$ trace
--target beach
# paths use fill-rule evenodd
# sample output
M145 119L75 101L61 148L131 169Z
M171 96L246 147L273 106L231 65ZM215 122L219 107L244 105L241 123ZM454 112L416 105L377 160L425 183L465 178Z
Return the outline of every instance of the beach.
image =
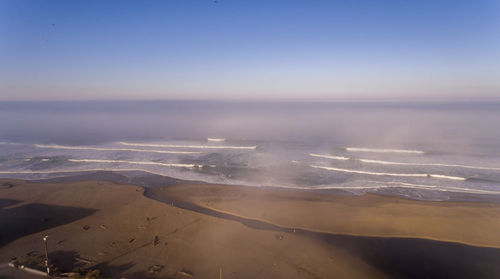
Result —
M414 201L395 197L370 194L357 196L265 187L247 187L184 182L177 182L167 186L141 187L88 179L62 182L33 182L5 179L0 181L1 221L0 265L28 254L43 254L43 236L48 235L49 260L63 270L71 270L76 266L100 270L104 278L280 278L497 278L500 274L498 263L500 256L499 216L500 203Z
M138 278L193 279L500 279L500 75L500 1L260 1L42 1L0 0L0 279L16 278L131 279Z
M216 210L280 225L281 227L302 228L311 231L359 236L402 237L412 237L455 242L477 246L500 248L500 238L497 234L500 230L500 204L492 202L458 202L452 201L440 202L413 200L392 196L368 193L360 196L343 194L339 191L335 194L327 194L315 192L263 187L253 187L218 185L201 186L196 184L184 184L167 187L150 188L149 197L160 199L164 196L174 200L185 201Z

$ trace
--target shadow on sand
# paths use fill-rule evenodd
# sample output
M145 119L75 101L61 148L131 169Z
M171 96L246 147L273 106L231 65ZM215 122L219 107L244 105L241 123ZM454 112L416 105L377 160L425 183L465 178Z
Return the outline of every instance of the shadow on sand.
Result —
M119 265L111 265L106 262L95 265L88 265L79 261L80 255L77 251L58 250L50 253L49 257L52 263L56 266L63 272L68 272L72 271L76 268L84 268L89 270L93 270L95 269L103 271L102 276L105 278L148 278L147 272L126 272L136 264L132 263L128 263Z
M51 266L52 274L53 275L57 276L63 273L75 272L81 275L74 278L95 278L96 274L95 271L98 270L100 277L96 278L151 278L147 271L136 271L132 272L128 271L136 264L132 262L118 265L112 265L107 262L96 264L90 264L82 261L79 252L72 250L57 250L49 253L49 261ZM45 256L37 252L35 253L31 252L25 257L20 257L27 266L36 270L45 271ZM22 278L31 275L22 271L17 271L15 278ZM38 278L40 277L34 276L29 278ZM155 278L160 278L162 277L155 276Z
M473 246L452 242L438 241L415 238L375 237L354 236L316 232L303 229L282 227L271 223L220 212L187 202L170 199L164 195L156 194L154 189L146 188L145 195L152 199L174 205L180 208L212 216L238 222L255 229L276 231L286 233L294 233L315 239L346 250L350 253L359 257L391 278L500 278L500 249Z
M49 205L45 204L33 203L18 206L14 206L22 201L4 199L0 199L0 247L1 247L14 240L24 236L55 227L86 217L98 211L93 209L64 206Z

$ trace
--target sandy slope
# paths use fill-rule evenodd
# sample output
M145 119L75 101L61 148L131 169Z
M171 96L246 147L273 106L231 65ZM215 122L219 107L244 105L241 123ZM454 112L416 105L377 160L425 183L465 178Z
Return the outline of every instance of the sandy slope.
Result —
M237 186L186 184L154 190L153 195L166 196L195 203L207 207L269 222L283 226L305 228L316 231L365 236L402 237L414 237L450 241L479 246L500 248L500 203L454 202L435 202L406 200L401 198L370 194L359 196L327 195L301 191Z
M385 278L384 274L371 264L346 250L310 237L249 228L240 223L204 215L170 206L144 197L142 188L92 181L52 184L30 183L19 181L8 181L14 187L1 187L0 192L2 219L2 229L11 241L0 247L0 263L7 262L11 257L24 255L32 251L43 251L41 239L44 235L49 235L50 259L63 268L71 269L75 264L102 269L109 278L142 278L150 276L157 278L191 278L187 274L192 273L194 278L219 278L219 267L223 272L223 278L331 278L333 274L338 278ZM147 270L153 265L161 265L161 270L154 275ZM157 245L153 244L157 235Z

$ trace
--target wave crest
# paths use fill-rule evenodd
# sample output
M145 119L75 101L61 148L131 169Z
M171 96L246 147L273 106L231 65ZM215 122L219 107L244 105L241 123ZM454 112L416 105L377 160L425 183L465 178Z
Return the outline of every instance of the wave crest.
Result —
M118 151L141 152L153 153L172 154L198 154L201 152L191 151L177 151L155 150L134 149L124 148L108 148L100 147L78 146L73 146L55 145L51 145L35 144L36 147L41 148L57 149L78 150L86 150L109 151Z
M309 156L316 157L324 158L328 159L339 160L345 161L343 160L348 160L351 158L341 156L327 155L317 154L313 153L309 153Z
M432 163L413 163L399 162L385 161L379 160L361 159L357 159L360 161L366 163L378 164L389 165L398 165L419 166L434 166L453 167L457 167L474 169L493 170L500 170L500 168L490 167L477 166L465 165L454 164Z
M347 146L346 150L352 152L364 152L383 153L405 153L418 154L422 154L426 153L424 151L416 150L393 149L386 149L368 148L348 147Z
M224 138L207 138L207 141L212 142L224 142L227 140Z
M442 179L447 179L465 181L466 179L467 178L451 176L436 174L423 174L417 173L413 174L397 173L386 173L374 172L364 171L358 170L346 169L331 167L312 165L310 165L310 167L317 168L334 171L350 173L365 174L370 175L381 176L385 176L408 177L426 177Z
M173 167L192 168L202 168L203 166L204 165L191 164L169 163L152 162L148 161L135 161L117 160L95 159L68 159L68 161L73 162L78 162L99 163L123 163L127 164L148 165L154 165L168 167Z
M225 146L221 145L217 146L213 145L189 145L167 144L153 144L137 143L119 142L120 144L128 146L132 146L153 147L174 148L181 148L202 149L239 149L254 150L258 147L256 146Z

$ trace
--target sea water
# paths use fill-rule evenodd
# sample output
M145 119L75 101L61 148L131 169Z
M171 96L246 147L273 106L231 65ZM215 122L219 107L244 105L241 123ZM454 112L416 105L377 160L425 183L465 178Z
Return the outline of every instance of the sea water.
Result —
M416 102L388 101L270 102L205 101L90 101L86 102L0 102L0 177L10 178L41 179L73 175L83 171L113 171L125 173L144 173L205 182L258 186L270 186L319 191L342 190L355 194L379 192L419 199L444 200L459 196L496 196L500 194L500 101L450 101Z

